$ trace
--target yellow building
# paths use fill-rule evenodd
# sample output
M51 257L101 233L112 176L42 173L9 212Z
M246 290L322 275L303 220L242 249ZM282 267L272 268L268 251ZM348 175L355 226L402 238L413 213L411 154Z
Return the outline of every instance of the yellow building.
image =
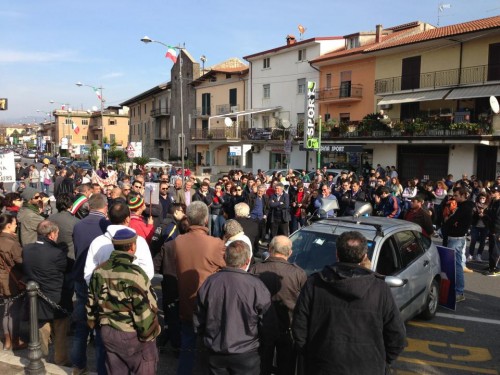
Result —
M241 140L248 129L247 122L243 120L239 121L237 114L244 111L246 79L249 70L247 65L236 58L232 58L205 70L203 75L191 83L196 88L196 109L194 114L195 122L195 127L190 130L190 142L196 147L196 164L202 168L210 167L212 173L217 173L219 169L227 170L227 166L231 166L232 161L229 150L230 146L242 146Z

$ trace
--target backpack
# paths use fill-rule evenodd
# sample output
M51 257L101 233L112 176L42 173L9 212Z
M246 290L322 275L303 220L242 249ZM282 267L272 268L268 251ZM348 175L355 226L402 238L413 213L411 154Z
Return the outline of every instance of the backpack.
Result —
M167 223L163 222L155 228L151 241L150 245L150 249L154 257L161 249L164 243L175 238L177 234L176 231L178 226L173 222Z

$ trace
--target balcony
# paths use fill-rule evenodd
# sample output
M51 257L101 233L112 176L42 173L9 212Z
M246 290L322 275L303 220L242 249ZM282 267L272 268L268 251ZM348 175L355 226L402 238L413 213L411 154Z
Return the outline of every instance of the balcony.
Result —
M316 99L320 102L339 102L354 101L358 101L362 99L362 85L344 85L346 86L335 87L317 90L316 93Z
M211 116L211 111L210 107L200 107L193 110L193 117L196 118L207 118Z
M150 115L150 116L155 118L158 117L166 116L170 116L170 112L169 108L159 108L151 110Z
M236 127L213 127L209 129L190 129L190 136L191 140L205 140L209 141L214 140L237 140L241 139L241 133L239 130L237 138Z
M423 73L417 75L413 75L393 77L375 80L375 94L385 94L397 92L405 90L420 89L432 89L477 84L483 84L489 81L500 80L500 64L495 65L484 65L461 68Z
M231 106L230 104L224 104L222 105L216 105L216 115L222 115L235 112L240 111L240 107L239 105L235 105Z
M296 137L295 129L286 129L278 127L256 128L248 128L246 122L242 122L240 128L237 133L235 127L212 127L210 130L206 129L191 129L190 134L191 140L202 141L210 141L217 140L221 141L234 140L265 141L291 139Z

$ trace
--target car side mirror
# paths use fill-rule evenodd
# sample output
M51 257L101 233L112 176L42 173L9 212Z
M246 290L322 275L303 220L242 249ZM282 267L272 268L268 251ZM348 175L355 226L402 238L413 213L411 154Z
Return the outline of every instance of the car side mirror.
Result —
M385 276L385 280L386 284L390 287L400 287L405 285L409 282L408 281L407 279L402 279L398 277L392 276Z

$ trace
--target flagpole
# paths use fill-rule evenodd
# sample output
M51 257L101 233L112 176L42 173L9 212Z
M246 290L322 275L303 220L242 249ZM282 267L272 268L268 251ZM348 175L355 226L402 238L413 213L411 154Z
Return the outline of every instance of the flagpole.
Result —
M174 49L179 51L179 71L180 93L180 106L181 136L180 147L181 157L182 179L184 184L185 178L185 145L184 122L183 99L183 75L182 77L183 62L182 53L185 47L177 46L172 46L160 41L151 39L147 35L140 39L144 43L157 43L167 47L167 54L169 53L168 49Z

